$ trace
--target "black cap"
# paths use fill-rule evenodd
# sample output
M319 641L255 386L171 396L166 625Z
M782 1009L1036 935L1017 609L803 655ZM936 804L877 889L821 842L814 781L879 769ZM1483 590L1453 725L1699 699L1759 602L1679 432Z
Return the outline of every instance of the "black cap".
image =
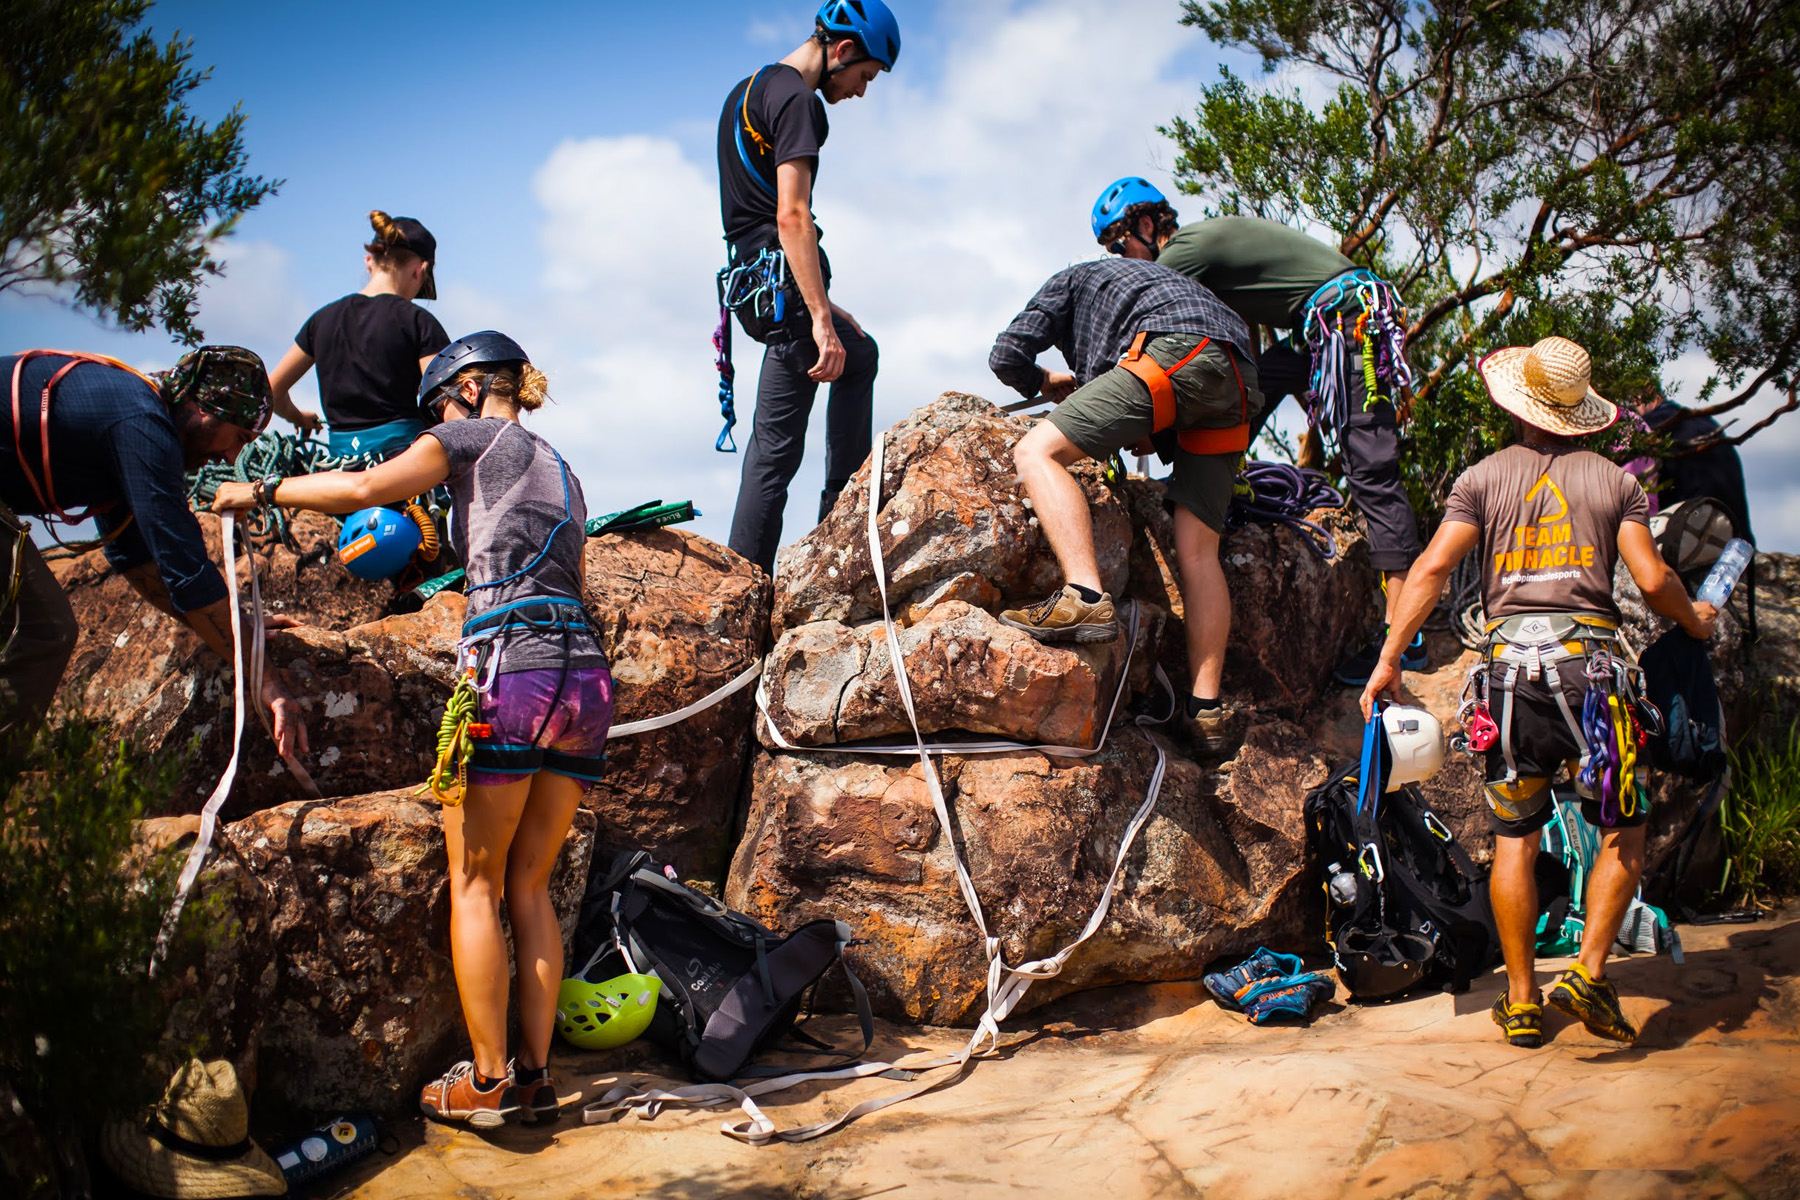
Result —
M418 299L436 299L435 272L436 244L435 238L421 222L414 218L401 216L392 218L392 223L402 236L402 240L388 245L390 249L405 249L426 260L427 266Z

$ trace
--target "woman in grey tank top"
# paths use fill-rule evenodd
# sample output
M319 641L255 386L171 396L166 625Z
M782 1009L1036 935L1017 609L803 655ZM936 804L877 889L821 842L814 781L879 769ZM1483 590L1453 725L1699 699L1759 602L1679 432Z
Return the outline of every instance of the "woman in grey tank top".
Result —
M546 1062L563 971L561 934L547 884L582 794L603 772L603 750L613 711L613 687L606 660L581 603L586 507L579 482L552 446L520 425L520 414L542 406L548 383L514 340L489 330L454 342L432 361L420 387L421 408L431 427L400 455L371 469L222 485L213 506L219 512L267 503L332 513L403 501L448 481L454 498L452 535L468 571L467 616L458 667L467 667L480 705L468 729L474 744L464 799L440 790L449 863L452 959L474 1056L424 1087L420 1107L430 1117L489 1129L517 1116L536 1121L555 1120L559 1105ZM509 961L498 908L505 898L517 952L519 1055L507 1061Z

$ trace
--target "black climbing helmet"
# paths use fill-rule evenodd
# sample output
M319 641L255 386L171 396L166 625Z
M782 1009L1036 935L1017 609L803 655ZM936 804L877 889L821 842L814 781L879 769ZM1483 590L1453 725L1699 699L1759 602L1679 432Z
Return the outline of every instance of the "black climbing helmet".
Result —
M418 405L423 415L432 420L438 418L434 408L438 398L437 393L463 369L475 366L530 362L529 357L520 345L508 336L496 331L488 330L464 336L443 349L431 361L422 377L418 393Z

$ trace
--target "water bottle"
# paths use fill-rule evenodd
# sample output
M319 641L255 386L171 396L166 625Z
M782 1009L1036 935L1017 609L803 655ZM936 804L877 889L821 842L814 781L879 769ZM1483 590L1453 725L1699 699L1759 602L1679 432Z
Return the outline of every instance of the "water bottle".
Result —
M1327 869L1329 875L1328 890L1332 900L1339 905L1353 905L1357 897L1357 886L1355 877L1346 872L1339 863L1332 863Z
M1696 599L1711 604L1716 608L1723 609L1735 585L1750 562L1754 552L1749 543L1739 538L1733 538L1728 542L1719 558L1698 589Z
M379 1132L373 1118L366 1114L344 1115L278 1149L274 1157L289 1186L296 1187L337 1170L374 1152L379 1142Z

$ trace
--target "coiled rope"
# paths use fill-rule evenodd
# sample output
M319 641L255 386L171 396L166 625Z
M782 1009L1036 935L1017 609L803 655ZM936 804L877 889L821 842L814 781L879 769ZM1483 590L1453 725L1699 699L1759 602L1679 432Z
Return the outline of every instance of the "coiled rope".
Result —
M1239 529L1248 524L1285 524L1300 532L1314 551L1327 561L1335 559L1339 550L1331 531L1305 518L1314 510L1324 508L1342 508L1345 502L1341 493L1329 484L1321 472L1282 463L1248 460L1244 464L1226 519L1227 530Z

